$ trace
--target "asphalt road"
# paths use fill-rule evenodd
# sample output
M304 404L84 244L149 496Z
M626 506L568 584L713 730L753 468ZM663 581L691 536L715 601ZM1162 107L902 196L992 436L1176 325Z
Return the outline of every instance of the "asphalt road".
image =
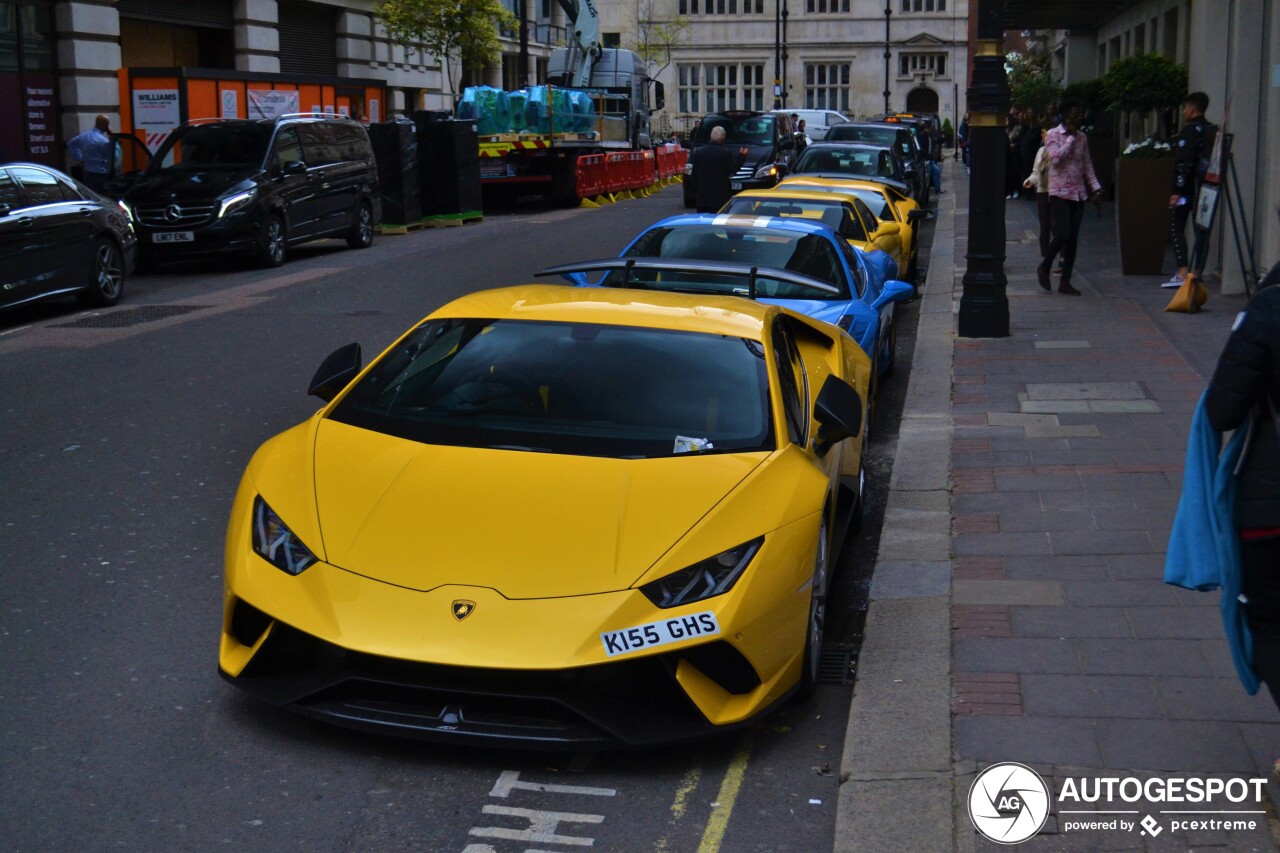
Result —
M841 745L853 685L826 684L809 703L790 703L753 730L721 739L641 753L570 754L467 750L353 734L262 707L217 678L216 661L221 609L221 559L227 512L244 464L261 441L315 412L305 387L325 354L354 339L372 356L424 314L465 291L528 281L542 265L615 254L637 230L681 208L678 187L598 210L520 208L487 217L482 223L381 238L365 253L335 243L297 249L279 271L203 263L130 280L120 309L86 313L67 300L0 315L0 556L0 739L0 830L6 850L464 851L468 853L592 848L610 851L811 851L832 848ZM896 423L909 370L916 306L903 306L897 375L885 386L869 464L871 492L865 526L850 537L833 593L832 643L855 651L884 500Z

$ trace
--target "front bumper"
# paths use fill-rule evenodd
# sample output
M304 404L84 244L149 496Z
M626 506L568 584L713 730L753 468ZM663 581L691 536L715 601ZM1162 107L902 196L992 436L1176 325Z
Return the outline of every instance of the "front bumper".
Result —
M196 257L227 255L251 256L261 249L262 218L254 215L230 216L187 229L165 229L135 224L141 257L152 262L176 261ZM183 242L157 242L154 236L189 231L193 239Z
M753 668L726 642L716 642L682 651L567 670L533 671L430 665L349 651L277 622L272 625L252 661L237 678L222 671L223 678L267 703L342 727L410 738L482 745L554 748L638 747L703 737L747 724L713 725L698 711L678 682L680 669L694 666L746 694L761 686Z

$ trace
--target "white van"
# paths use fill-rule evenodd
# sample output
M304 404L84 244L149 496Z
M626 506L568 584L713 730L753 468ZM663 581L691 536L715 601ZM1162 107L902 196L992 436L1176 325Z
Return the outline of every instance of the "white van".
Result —
M828 128L836 124L846 122L850 119L838 112L831 110L805 109L779 109L771 111L776 113L793 114L806 122L805 130L810 139L815 142L823 140L826 136Z

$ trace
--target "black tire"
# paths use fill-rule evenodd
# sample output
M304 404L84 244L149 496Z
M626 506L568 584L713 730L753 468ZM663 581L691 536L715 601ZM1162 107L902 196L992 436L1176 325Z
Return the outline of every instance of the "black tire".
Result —
M374 235L373 213L368 201L360 200L354 212L352 227L346 238L348 247L352 249L366 249L372 247Z
M260 241L259 259L262 266L270 268L280 267L285 260L286 248L286 235L284 222L282 218L275 214L269 214L264 221Z
M893 375L896 367L896 342L898 321L897 312L895 311L891 324L889 336L887 363L882 372L882 377L887 379Z
M831 547L830 528L828 520L829 513L825 509L818 536L818 552L815 562L808 619L806 626L805 646L800 679L796 693L799 699L811 698L817 687L823 640L825 633L826 599L831 573Z
M96 306L110 306L118 303L123 294L125 275L125 263L123 255L115 242L108 237L99 237L95 243L87 288L78 295L83 303Z

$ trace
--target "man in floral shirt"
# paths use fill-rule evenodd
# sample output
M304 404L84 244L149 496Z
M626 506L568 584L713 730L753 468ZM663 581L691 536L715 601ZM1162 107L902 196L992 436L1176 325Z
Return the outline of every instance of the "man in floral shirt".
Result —
M1044 145L1050 164L1049 195L1049 211L1052 237L1037 273L1040 288L1051 291L1050 270L1054 259L1061 251L1062 271L1057 292L1076 296L1082 293L1070 284L1085 201L1092 199L1097 206L1101 204L1101 186L1095 174L1089 154L1087 137L1079 129L1084 113L1082 105L1077 101L1065 100L1060 105L1061 124L1045 133Z

